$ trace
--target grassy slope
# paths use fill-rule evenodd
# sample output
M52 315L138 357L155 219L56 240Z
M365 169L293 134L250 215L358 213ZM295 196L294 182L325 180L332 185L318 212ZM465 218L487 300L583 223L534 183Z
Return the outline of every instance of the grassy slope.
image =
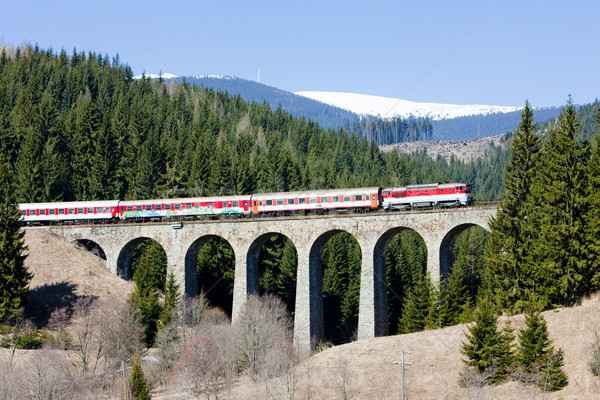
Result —
M370 339L331 348L311 358L298 368L296 390L297 398L305 398L318 399L341 398L340 382L345 376L352 399L400 399L401 371L400 367L401 351L411 351L405 359L412 364L405 370L408 399L463 399L468 398L491 399L539 398L554 399L597 399L600 392L600 379L592 375L588 367L593 333L600 325L600 296L595 295L578 306L544 313L554 345L563 349L565 354L565 369L569 378L569 386L559 392L544 395L535 389L510 382L491 388L465 390L458 387L457 378L463 366L459 349L466 329L464 325L413 334ZM103 260L42 229L27 231L26 242L29 246L29 256L26 263L35 276L31 284L32 291L30 313L41 315L55 304L64 304L75 296L85 295L124 298L133 286L107 271ZM250 399L263 398L266 389L283 394L284 386L281 382L259 383L244 380L220 398ZM176 391L163 388L155 393L155 398L178 398ZM517 330L523 326L523 316L514 316L513 327Z

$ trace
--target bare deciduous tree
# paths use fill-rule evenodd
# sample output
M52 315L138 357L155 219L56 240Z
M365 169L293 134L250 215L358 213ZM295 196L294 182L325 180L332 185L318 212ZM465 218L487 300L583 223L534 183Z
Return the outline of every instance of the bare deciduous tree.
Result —
M255 296L249 297L239 318L235 327L237 335L237 344L241 357L239 366L243 369L247 369L254 375L258 375L260 365L263 363L267 353L280 338L284 337L291 328L291 320L284 304L279 298L269 295L261 297Z
M21 368L21 392L29 394L23 397L34 399L63 399L76 398L77 387L76 386L76 381L70 374L69 364L65 357L64 353L55 350L43 349L33 353L32 358L28 360L27 365Z
M340 396L344 400L348 400L352 397L353 385L354 376L348 364L348 360L344 355L340 355L337 359L336 366L336 372L334 378L335 378L336 388Z

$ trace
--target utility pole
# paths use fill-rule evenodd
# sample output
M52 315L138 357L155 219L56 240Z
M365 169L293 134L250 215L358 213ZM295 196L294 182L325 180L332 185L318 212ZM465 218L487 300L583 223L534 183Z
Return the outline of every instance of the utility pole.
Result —
M411 354L411 352L409 351L402 351L401 354L401 361L399 362L394 362L394 364L400 364L401 366L401 398L402 400L406 400L405 379L405 365L411 365L411 363L409 362L405 362L404 357L405 354Z

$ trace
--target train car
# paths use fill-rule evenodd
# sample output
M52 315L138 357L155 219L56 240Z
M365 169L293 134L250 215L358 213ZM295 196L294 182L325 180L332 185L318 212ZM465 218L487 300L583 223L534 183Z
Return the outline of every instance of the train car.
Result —
M439 207L465 206L473 204L473 198L471 195L472 186L467 183L437 183L433 184L409 185L405 187L399 187L383 188L382 193L383 199L382 203L384 210L403 209L412 209L420 207Z
M147 219L162 218L203 216L232 215L238 216L250 214L250 196L226 196L222 197L209 197L166 199L121 201L120 206L120 217L124 219Z
M276 214L287 214L296 213L301 211L340 210L368 210L380 208L381 202L381 188L377 187L371 187L367 188L356 188L287 192L256 194L252 195L252 213L257 215L267 213Z
M18 206L21 212L22 220L28 223L39 222L48 223L52 222L75 221L106 220L110 220L118 217L118 212L119 200L114 200L110 201L86 201L64 202L42 203L23 203Z

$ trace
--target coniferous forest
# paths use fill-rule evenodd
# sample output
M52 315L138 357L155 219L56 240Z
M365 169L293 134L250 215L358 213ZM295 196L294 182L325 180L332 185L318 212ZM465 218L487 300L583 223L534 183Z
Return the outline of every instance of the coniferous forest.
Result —
M596 140L598 103L576 110L570 100L558 118L535 125L527 112L516 131L506 135L507 146L494 147L485 157L466 162L456 159L432 158L424 151L411 154L381 152L375 139L393 142L399 124L407 124L401 130L416 139L431 137L431 127L426 121L363 121L362 131L369 130L372 141L359 137L351 126L325 130L312 121L292 116L284 111L183 82L133 78L133 71L116 57L74 51L69 54L28 46L2 49L0 56L0 148L13 178L16 201L23 202L117 199L140 199L373 186L396 186L418 183L457 181L472 183L477 202L502 201L500 213L491 224L492 234L470 228L455 241L453 271L436 287L425 271L426 255L422 239L412 231L401 232L389 244L386 254L390 333L404 333L470 321L481 290L492 294L502 307L519 311L534 293L543 308L572 304L598 287L600 275L596 253L600 247L597 220L599 201L594 191L600 172L600 150ZM339 344L354 338L358 311L361 252L351 235L338 234L329 241L323 252L323 292L327 339ZM138 287L135 295L146 316L146 342L151 345L161 321L155 293L167 294L165 256L151 243L144 243L134 255L132 276ZM296 255L292 243L284 237L272 237L261 250L260 291L278 295L291 313L294 308ZM198 256L199 285L209 301L230 313L234 254L224 241L214 237L203 246Z

